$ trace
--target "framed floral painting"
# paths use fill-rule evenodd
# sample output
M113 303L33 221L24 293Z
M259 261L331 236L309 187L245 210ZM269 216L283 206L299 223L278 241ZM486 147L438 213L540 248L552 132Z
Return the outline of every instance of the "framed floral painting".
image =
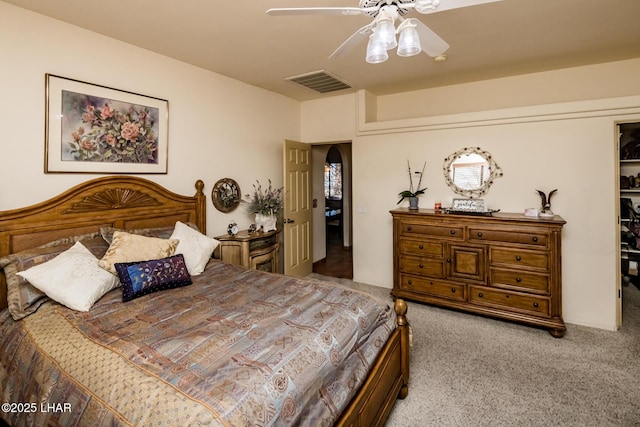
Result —
M167 174L168 149L168 101L160 99L53 75L46 73L45 142L45 173L98 173Z

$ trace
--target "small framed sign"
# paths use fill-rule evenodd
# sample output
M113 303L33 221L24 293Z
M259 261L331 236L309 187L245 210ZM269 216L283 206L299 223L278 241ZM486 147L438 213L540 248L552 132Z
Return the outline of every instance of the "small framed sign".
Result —
M452 210L456 211L475 212L486 212L484 201L483 199L470 199L454 198L453 201Z

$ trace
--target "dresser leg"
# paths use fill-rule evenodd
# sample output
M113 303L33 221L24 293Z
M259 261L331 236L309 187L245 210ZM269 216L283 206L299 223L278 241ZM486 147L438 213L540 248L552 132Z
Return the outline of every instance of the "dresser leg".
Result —
M558 338L562 338L565 334L566 331L562 329L550 329L549 332L553 337Z

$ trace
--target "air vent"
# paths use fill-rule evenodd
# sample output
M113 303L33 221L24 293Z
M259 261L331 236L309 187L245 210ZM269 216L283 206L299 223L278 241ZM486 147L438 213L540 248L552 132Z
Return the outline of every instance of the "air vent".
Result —
M326 93L350 88L352 87L335 76L334 76L323 70L320 70L296 76L288 77L286 79L318 92L321 93Z

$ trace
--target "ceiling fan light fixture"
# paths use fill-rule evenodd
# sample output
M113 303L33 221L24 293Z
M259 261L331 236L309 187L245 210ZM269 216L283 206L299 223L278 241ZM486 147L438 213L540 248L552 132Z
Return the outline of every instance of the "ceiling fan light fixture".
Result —
M407 19L399 26L398 30L400 34L399 37L398 48L397 52L398 56L405 57L413 56L419 54L422 50L418 33L416 29L416 24L411 21L411 19Z
M366 61L372 64L381 63L387 60L388 58L387 50L383 43L382 43L376 38L374 33L369 37L369 41L367 47Z

